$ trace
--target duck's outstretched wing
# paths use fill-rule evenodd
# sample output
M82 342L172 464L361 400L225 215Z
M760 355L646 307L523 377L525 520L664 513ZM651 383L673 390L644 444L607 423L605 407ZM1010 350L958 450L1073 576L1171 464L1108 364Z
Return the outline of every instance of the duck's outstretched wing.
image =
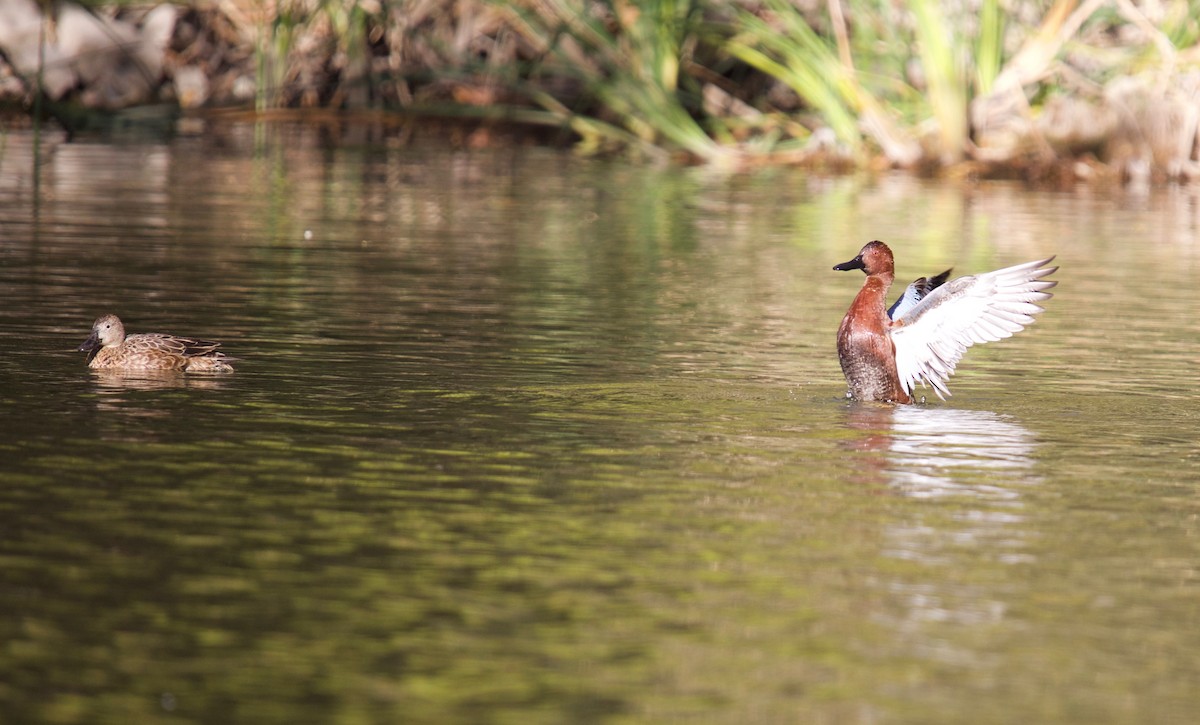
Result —
M1034 321L1034 316L1044 309L1035 303L1053 297L1046 291L1058 283L1044 278L1059 268L1047 266L1055 257L1045 259L977 275L960 277L937 288L913 307L893 321L891 336L895 346L897 370L902 387L911 394L917 382L931 386L942 400L951 393L945 385L969 346L1009 337Z

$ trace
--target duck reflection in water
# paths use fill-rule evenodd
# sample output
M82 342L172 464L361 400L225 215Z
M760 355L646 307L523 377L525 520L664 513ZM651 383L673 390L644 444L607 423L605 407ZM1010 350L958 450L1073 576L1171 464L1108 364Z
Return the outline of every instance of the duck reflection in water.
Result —
M1033 451L1036 447L1035 435L1010 417L987 411L906 406L856 405L847 408L846 427L857 433L844 444L857 454L850 458L857 468L859 481L877 484L913 497L929 498L953 494L963 494L1012 499L1019 495L1015 487L1035 482Z
M101 388L112 390L158 390L186 388L211 390L220 388L226 384L227 380L218 376L203 376L185 375L177 371L102 369L93 371L93 378Z
M171 408L164 405L160 395L145 396L137 393L149 391L162 391L183 389L200 390L215 390L226 386L229 381L221 376L204 376L186 375L177 371L134 371L105 369L92 371L95 395L93 399L96 409L139 418L166 418L172 415Z
M1009 416L991 412L937 407L865 404L846 407L846 427L851 430L854 455L843 457L868 496L893 498L883 505L863 503L878 516L867 518L859 537L874 540L879 556L916 564L899 567L879 580L881 598L890 605L875 612L882 623L926 643L942 640L947 623L971 627L997 624L1006 618L1010 603L1002 591L961 573L966 570L1035 562L1036 525L1030 523L1024 500L1031 487L1041 483L1034 454L1039 444L1032 433Z
M912 392L917 382L930 386L940 399L950 395L947 382L969 346L1004 339L1022 330L1044 309L1035 303L1052 297L1048 290L1058 282L1043 279L1058 269L1046 266L1053 257L982 274L960 277L945 283L949 270L932 278L922 278L910 284L889 311L884 298L894 280L894 253L880 240L866 243L856 257L832 268L841 271L860 269L868 276L840 324L837 339L839 361L849 386L849 396L857 400L907 404L913 402Z

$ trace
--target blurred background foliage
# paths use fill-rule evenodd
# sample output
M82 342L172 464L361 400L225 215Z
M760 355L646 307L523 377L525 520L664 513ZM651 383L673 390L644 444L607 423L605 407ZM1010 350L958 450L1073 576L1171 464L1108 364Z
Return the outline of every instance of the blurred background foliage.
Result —
M549 128L580 151L738 167L761 163L948 168L967 162L975 168L1052 169L1083 177L1104 166L1124 175L1194 176L1200 85L1200 0L826 0L275 0L208 0L176 5L175 26L162 63L165 92L184 107L225 107L252 102L259 113L278 108L335 108L462 118ZM85 7L95 17L139 27L151 6L91 2ZM32 0L8 0L46 9Z

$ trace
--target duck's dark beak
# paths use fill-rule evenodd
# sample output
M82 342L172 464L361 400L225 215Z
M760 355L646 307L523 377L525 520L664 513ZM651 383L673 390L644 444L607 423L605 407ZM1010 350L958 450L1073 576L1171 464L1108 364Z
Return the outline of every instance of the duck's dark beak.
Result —
M840 271L848 271L858 269L865 269L865 265L862 258L862 255L858 255L854 259L838 264L833 267L833 270Z
M92 334L77 348L77 352L86 352L90 353L96 350L101 346L100 343L98 331L93 330Z

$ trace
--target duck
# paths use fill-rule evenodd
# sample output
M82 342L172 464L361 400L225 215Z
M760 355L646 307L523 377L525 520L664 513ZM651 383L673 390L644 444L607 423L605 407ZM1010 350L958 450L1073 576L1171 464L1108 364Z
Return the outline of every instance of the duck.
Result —
M849 387L847 395L854 400L911 405L916 384L931 387L940 399L950 396L947 381L970 346L1007 338L1024 329L1045 309L1037 304L1053 297L1047 290L1057 286L1057 281L1044 279L1059 269L1049 266L1055 256L976 275L966 275L946 282L951 270L912 282L892 307L886 308L886 296L894 280L894 254L886 244L878 240L867 243L853 259L833 266L836 271L862 270L867 278L842 320L836 336L839 362Z
M90 336L76 350L88 353L88 366L95 370L211 372L220 373L233 372L232 358L219 351L220 343L159 333L147 333L127 335L122 321L114 314L105 314L95 320Z

